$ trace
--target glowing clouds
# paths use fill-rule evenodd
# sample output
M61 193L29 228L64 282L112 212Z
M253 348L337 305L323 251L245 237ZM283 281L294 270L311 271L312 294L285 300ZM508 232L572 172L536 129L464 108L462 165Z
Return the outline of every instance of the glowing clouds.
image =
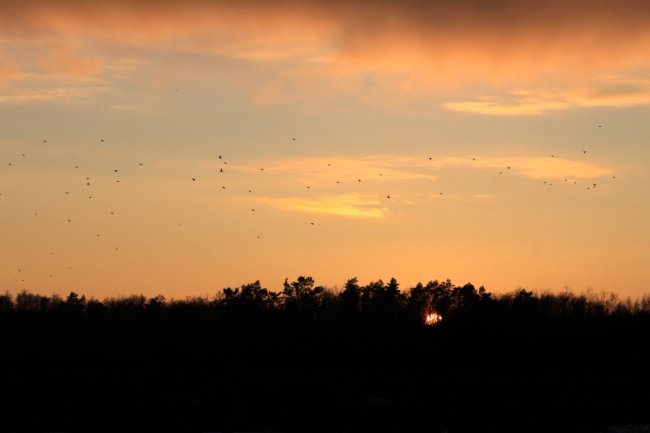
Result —
M288 197L284 198L258 198L257 201L279 209L302 212L326 214L359 218L381 218L385 216L388 210L381 205L381 201L374 197L357 194L344 194L332 196L321 196L314 198Z

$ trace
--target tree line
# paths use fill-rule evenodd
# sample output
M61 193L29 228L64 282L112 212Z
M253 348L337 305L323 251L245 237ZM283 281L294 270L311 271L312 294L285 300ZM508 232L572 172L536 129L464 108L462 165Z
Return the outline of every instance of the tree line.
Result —
M258 281L222 290L213 296L170 299L138 295L97 299L72 291L66 296L37 294L25 291L0 295L0 360L0 430L11 432L34 431L91 432L203 432L207 431L384 432L603 432L608 425L647 424L650 404L650 344L650 297L632 299L605 293L537 292L519 289L509 293L491 293L483 287L437 280L402 289L396 279L361 284L353 277L337 290L317 285L313 278L303 276L284 282L280 291L269 290ZM443 318L433 326L427 326L426 319L431 313Z
M317 285L312 277L300 276L293 281L285 280L281 291L276 292L262 286L259 280L233 288L227 287L212 297L191 297L167 300L163 295L151 297L140 295L106 298L102 300L72 292L65 297L55 294L48 296L22 290L14 295L7 291L0 298L0 313L45 313L66 312L91 314L95 313L171 311L177 310L210 311L233 318L280 315L311 320L326 320L349 319L424 323L427 314L435 313L447 322L505 319L532 320L554 318L596 318L630 316L650 314L650 295L645 295L636 299L622 298L608 292L575 294L569 291L558 292L536 292L519 289L509 293L493 294L481 286L477 289L473 284L455 285L449 279L442 281L434 280L424 284L420 283L403 291L394 277L386 283L380 279L361 286L356 278L348 279L340 291Z

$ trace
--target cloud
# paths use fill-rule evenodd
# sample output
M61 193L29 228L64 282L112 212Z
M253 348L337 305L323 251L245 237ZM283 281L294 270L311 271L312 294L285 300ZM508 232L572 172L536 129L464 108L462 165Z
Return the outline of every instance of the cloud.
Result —
M376 197L367 195L357 194L342 194L340 195L324 195L313 198L291 197L278 198L258 197L256 201L279 209L302 212L326 214L359 218L381 218L385 217L388 211Z
M442 157L436 158L435 164L441 167L457 166L506 171L532 179L560 179L569 178L573 179L594 178L610 175L612 171L608 168L584 161L553 156L502 156L500 157L477 157L473 159L469 157Z
M486 83L497 88L530 87L549 81L573 87L594 76L611 75L630 75L650 68L650 59L642 54L650 49L650 4L642 0L620 0L613 6L609 0L537 1L498 0L487 3L483 0L393 1L258 0L234 2L224 0L150 1L9 0L3 3L3 13L0 17L0 39L11 43L30 41L69 49L68 55L53 55L52 64L57 73L94 75L122 61L128 53L154 59L158 53L195 54L211 58L222 56L244 61L268 64L280 69L277 81L289 80L308 89L315 82L327 92L361 93L365 87L357 78L371 75L384 87L379 90L419 96L422 91L444 94L468 83ZM483 113L535 113L572 106L570 102L534 99L512 104L489 100L450 102L448 108ZM44 53L35 46L12 54L15 58L34 57ZM192 73L205 71L202 63ZM282 92L270 93L272 97L282 97ZM283 87L274 81L275 88Z
M45 102L88 98L106 90L96 86L87 86L85 87L51 88L32 90L17 89L19 90L3 94L0 89L0 103L17 103L40 102Z
M496 116L508 116L539 115L550 110L562 110L581 107L620 107L650 104L650 80L632 79L609 79L599 81L588 87L583 87L551 90L545 89L515 89L502 96L484 96L472 101L450 102L442 104L445 109L453 111Z
M272 175L287 175L294 178L315 180L332 183L336 181L352 181L357 182L359 178L364 182L370 181L375 182L415 180L435 181L438 177L431 173L423 158L409 157L394 155L376 155L372 156L360 156L356 158L349 158L338 156L327 157L323 156L289 158L280 160L262 161L255 165L233 165L231 169L248 172L255 172L263 168L266 173ZM222 167L218 164L209 163L215 167Z

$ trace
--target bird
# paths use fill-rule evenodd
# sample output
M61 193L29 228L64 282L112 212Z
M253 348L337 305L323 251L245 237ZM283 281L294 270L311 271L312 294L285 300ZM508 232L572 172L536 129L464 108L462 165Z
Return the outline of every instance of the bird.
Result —
M222 156L220 155L218 155L218 159L222 159Z
M358 182L361 182L361 179L358 179Z
M140 161L139 166L143 166L143 163L141 162Z
M223 173L223 169L220 169L220 173Z
M24 153L23 152L22 157L26 157L26 154Z
M264 169L265 168L260 168L260 171L263 171Z
M196 178L192 178L192 181L196 181Z
M584 153L582 154L586 154L587 151L585 150L581 151Z
M512 168L509 166L507 166L507 169L509 170Z
M428 157L429 160L432 160L432 157Z
M555 157L555 155L550 155L551 158Z
M292 137L292 140L294 141L297 139L294 137Z
M45 139L43 139L43 143L47 143L47 140Z
M309 189L312 187L308 186L305 188Z
M252 190L250 189L247 191L250 193L252 193Z
M104 140L105 139L100 139L100 143L101 141L103 144Z
M390 195L387 195L387 199L390 199L391 198Z
M226 187L224 186L222 186L222 189L226 189Z
M252 209L250 210L254 212L255 210L256 209Z
M118 169L116 169L112 170L116 173L118 173Z
M311 225L314 225L314 222L310 222Z

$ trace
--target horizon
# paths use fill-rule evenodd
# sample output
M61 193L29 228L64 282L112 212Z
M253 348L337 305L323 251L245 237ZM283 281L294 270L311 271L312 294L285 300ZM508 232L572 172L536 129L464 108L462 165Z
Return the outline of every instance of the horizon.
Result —
M404 289L433 279L479 285L496 294L522 289L536 291L610 292L635 299L650 292L650 209L649 130L650 100L650 8L644 1L537 2L497 1L486 7L480 0L424 2L253 1L239 2L192 0L186 2L9 0L0 25L0 292L77 293L98 299L133 294L180 299L214 293L256 280L281 287L284 280L307 274L323 287L334 288L356 275L361 283L395 278Z

